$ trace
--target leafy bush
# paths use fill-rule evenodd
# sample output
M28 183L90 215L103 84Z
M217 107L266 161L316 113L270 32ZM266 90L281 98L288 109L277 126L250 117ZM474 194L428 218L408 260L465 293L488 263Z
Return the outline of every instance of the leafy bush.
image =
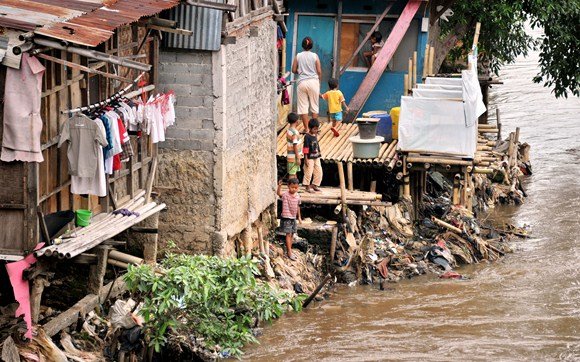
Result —
M177 254L170 253L162 263L163 274L156 273L152 267L147 265L129 267L125 280L130 290L142 298L144 305L140 312L146 323L146 332L150 344L159 352L161 347L167 342L167 334L170 329L175 333L188 336L192 335L207 349L239 357L244 344L257 341L252 333L252 328L260 321L269 321L280 316L288 309L300 310L303 296L293 296L289 293L277 290L255 278L259 273L256 263L249 258L225 259L210 256Z

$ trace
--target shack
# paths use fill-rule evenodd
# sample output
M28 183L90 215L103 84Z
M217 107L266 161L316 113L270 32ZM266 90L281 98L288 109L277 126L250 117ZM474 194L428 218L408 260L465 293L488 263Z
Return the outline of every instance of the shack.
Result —
M126 238L114 240L122 232L143 233L141 252L147 261L155 261L157 249L157 216L166 204L157 202L152 190L158 168L157 145L163 131L160 121L146 116L139 122L135 117L137 108L154 107L153 102L171 103L171 93L155 93L158 76L160 32L175 31L175 22L164 22L154 16L162 11L178 5L179 0L119 0L110 2L90 1L30 1L0 3L0 61L0 98L4 99L0 116L0 134L2 138L0 175L0 259L13 262L2 266L2 302L11 301L10 282L28 324L37 322L43 289L50 284L49 278L58 264L71 262L90 264L87 292L92 293L82 302L86 312L102 299L104 276L108 265L124 266L144 260L112 249L125 245ZM116 140L121 151L111 151L120 158L107 166L108 159L100 146L94 149L95 159L91 159L92 148L82 152L75 149L81 142L63 134L77 126L91 131L95 141L106 147ZM53 335L82 312L78 306L44 327L48 335ZM87 157L88 171L75 170L75 159ZM74 211L77 211L77 225L91 223L83 228L73 227ZM93 218L81 222L81 209ZM98 137L100 127L111 142ZM148 228L138 225L153 218ZM109 296L114 296L122 282L116 288ZM151 131L151 126L157 126L157 133ZM29 280L32 285L30 296L28 289ZM81 119L72 127L73 119ZM97 126L100 117L104 126ZM105 132L105 123L112 128Z

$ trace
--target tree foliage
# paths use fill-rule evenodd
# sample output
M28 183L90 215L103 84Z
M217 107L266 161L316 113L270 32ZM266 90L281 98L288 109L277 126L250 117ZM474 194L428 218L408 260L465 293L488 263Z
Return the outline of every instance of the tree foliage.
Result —
M304 296L293 296L289 293L274 289L267 284L256 280L255 276L259 274L256 263L249 258L229 259L199 255L169 254L162 264L165 275L157 274L150 265L130 267L125 277L128 289L143 301L144 305L140 312L144 319L146 326L145 330L152 346L158 351L167 341L167 334L170 332L189 337L208 350L217 352L224 356L232 355L239 357L245 343L257 342L251 330L258 321L269 321L280 316L288 309L300 310Z
M474 29L476 23L481 22L481 33L478 46L480 59L490 65L492 71L497 72L502 64L514 62L518 55L527 55L531 49L540 49L540 71L533 81L552 88L557 97L563 96L567 97L569 93L580 97L580 0L457 0L452 7L454 14L447 23L442 23L442 35L447 34L461 24L467 25L467 29ZM454 60L466 54L472 45L473 31L467 31L461 39L461 46L450 52L450 58ZM535 41L525 30L527 21L533 27L543 29L544 35Z

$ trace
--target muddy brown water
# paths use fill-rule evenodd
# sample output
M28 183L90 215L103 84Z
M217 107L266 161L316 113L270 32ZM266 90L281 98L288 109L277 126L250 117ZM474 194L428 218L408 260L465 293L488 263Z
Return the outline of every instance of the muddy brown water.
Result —
M533 238L515 243L516 251L498 262L465 267L459 271L469 277L467 281L438 280L435 276L423 276L396 284L388 291L380 291L371 286L341 287L335 296L323 304L299 313L290 313L266 328L259 344L248 347L244 359L255 361L298 361L313 360L336 361L417 360L441 361L458 360L496 360L519 361L580 360L580 99L556 100L549 90L530 81L537 71L537 53L504 68L500 78L506 83L492 90L492 109L499 105L504 131L512 131L520 125L522 140L531 144L534 175L526 181L528 198L523 206L497 208L491 216L498 221L532 225Z

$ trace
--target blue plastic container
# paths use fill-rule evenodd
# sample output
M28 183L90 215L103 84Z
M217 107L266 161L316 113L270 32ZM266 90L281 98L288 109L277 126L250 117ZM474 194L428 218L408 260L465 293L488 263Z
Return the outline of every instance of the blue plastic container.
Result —
M393 139L392 130L392 120L388 112L384 112L374 111L372 112L368 112L363 115L363 117L372 118L378 118L379 120L377 127L376 135L384 138L384 142L390 143Z

